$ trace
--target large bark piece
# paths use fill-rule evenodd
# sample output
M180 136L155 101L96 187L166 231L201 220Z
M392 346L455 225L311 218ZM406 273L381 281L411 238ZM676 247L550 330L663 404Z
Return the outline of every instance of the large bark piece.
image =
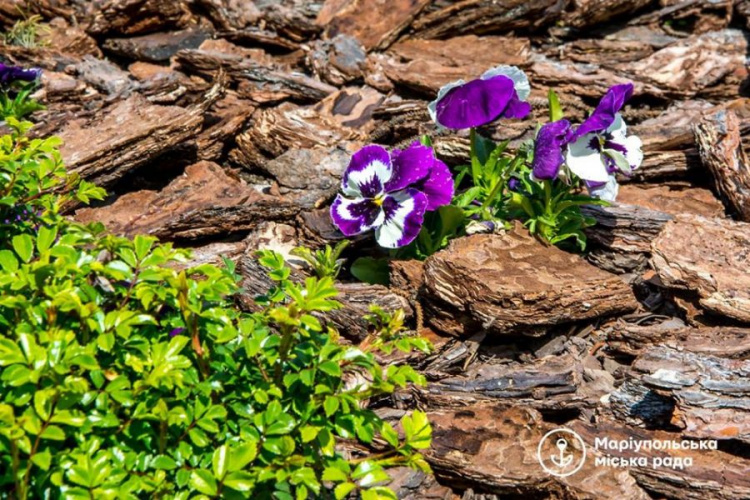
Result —
M460 376L444 378L419 390L419 397L422 404L431 408L450 407L460 407L478 404L498 407L519 405L547 411L557 411L579 409L585 406L593 406L608 392L614 389L613 385L601 384L605 390L587 387L584 381L584 367L579 357L569 353L556 356L547 356L529 363L515 363L508 364L475 362Z
M698 439L735 439L750 444L750 407L748 403L750 366L750 360L735 360L677 349L665 346L657 346L645 350L633 363L628 382L611 396L613 410L629 420L641 421L643 425L664 425L663 419L668 416L669 424L680 429L683 436ZM661 411L657 411L649 402L662 401ZM666 411L670 401L673 407L671 411Z
M185 30L150 34L137 37L125 38L110 38L104 44L104 48L116 54L130 59L154 62L162 62L167 61L180 50L187 49L196 49L213 34L206 28L191 27Z
M153 105L137 94L114 105L90 122L72 121L59 134L64 143L60 151L70 171L78 173L83 177L102 186L109 186L132 170L149 162L183 142L197 135L201 128L206 107L215 99L218 89L214 88L203 103L189 108Z
M740 123L736 115L731 111L722 111L707 117L695 126L695 135L703 164L712 172L717 191L726 199L730 208L739 215L740 219L746 222L750 222L750 162L742 149Z
M622 72L632 75L639 80L659 88L667 95L675 97L692 97L720 84L727 77L737 72L745 72L744 60L748 45L746 38L740 30L727 29L692 37L675 43L642 60L621 68ZM735 84L730 84L724 97L739 97L740 81Z
M380 62L387 77L396 84L418 91L432 97L443 85L460 79L469 80L478 77L488 69L499 64L520 65L527 61L530 48L528 39L493 36L478 37L474 35L466 35L443 40L425 40L413 39L400 42L391 47L386 56L375 56ZM477 46L483 47L483 51L477 52Z
M544 422L538 412L529 408L516 407L502 410L488 405L476 405L453 411L445 410L427 413L433 428L433 446L425 455L438 476L462 488L471 487L477 491L515 498L557 498L567 500L613 498L644 500L649 498L626 470L595 466L592 450L587 450L588 457L579 472L564 478L555 478L543 470L537 458L537 448L544 435L555 427ZM579 457L581 452L576 442L571 444L571 450Z
M498 33L521 29L535 29L550 24L558 18L568 0L540 0L531 2L524 0L461 0L456 2L450 2L447 6L427 12L417 18L412 25L416 38L442 38L464 34Z
M697 294L701 306L710 312L750 324L750 276L747 272L750 249L750 224L719 219L710 219L698 216L682 215L667 224L652 245L652 264L666 288L678 290L688 290Z
M641 449L637 451L632 448L620 450L610 447L603 451L603 455L628 460L645 460L646 466L627 467L628 472L641 487L654 494L653 497L659 498L663 497L684 500L733 500L750 498L750 478L747 459L718 450L694 449L669 450ZM679 440L679 435L671 432L653 431L626 426L610 420L601 420L594 424L579 421L568 423L567 427L578 433L589 446L589 451L594 447L597 439L605 438L614 442L647 442ZM670 457L686 459L691 458L692 466L681 468L654 465L654 458L666 459Z
M611 332L607 333L607 346L616 352L632 356L636 356L644 352L650 347L661 345L676 349L702 354L742 359L750 359L750 329L734 327L695 328L682 326L673 322L666 322L661 324L644 326L622 323L615 324Z
M576 28L581 28L605 22L617 16L627 13L632 13L649 4L652 0L572 0L572 9L570 7L563 18L565 23Z
M596 268L575 255L567 253L552 246L547 247L521 229L501 236L489 235L477 235L454 240L448 248L430 257L425 264L425 295L433 313L429 320L437 330L453 334L473 334L483 329L494 334L520 333L530 335L538 335L553 325L595 318L635 309L636 304L630 288L617 277Z
M345 34L354 37L368 50L387 48L431 0L327 0L320 12L316 22L325 28L325 35L331 38L339 34Z
M89 33L97 35L112 34L132 35L148 33L186 24L191 17L186 4L183 0L171 0L167 2L160 0L96 0L89 3L88 10L93 16L91 23L86 29Z
M226 173L219 165L208 162L200 162L187 168L184 175L179 177L161 191L136 191L122 196L111 205L99 208L80 209L75 216L82 222L103 221L112 232L126 235L149 234L168 239L195 239L232 234L249 230L266 220L290 220L299 211L298 207L282 199L262 194L252 187Z

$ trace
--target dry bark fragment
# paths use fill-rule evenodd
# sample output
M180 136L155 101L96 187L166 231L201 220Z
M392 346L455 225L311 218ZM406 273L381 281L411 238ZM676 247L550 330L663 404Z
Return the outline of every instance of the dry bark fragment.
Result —
M663 345L674 349L730 358L750 359L750 329L735 327L696 328L686 327L669 322L656 325L643 326L623 323L616 323L611 331L607 336L607 346L616 352L634 356L641 354L650 347Z
M116 54L130 59L154 62L162 62L167 61L180 50L187 49L196 49L213 34L205 27L192 27L185 30L150 34L137 37L125 38L109 38L104 44L104 48Z
M399 35L431 0L327 0L320 11L316 21L320 26L324 27L326 36L332 38L339 34L345 34L356 38L367 50L384 49L393 43Z
M572 0L572 8L568 8L563 18L565 24L578 28L600 24L620 15L627 13L632 13L649 4L651 0Z
M364 49L356 39L344 34L340 34L329 40L320 40L312 42L310 51L307 55L307 60L314 73L322 80L334 85L340 86L364 77L364 70L366 62L366 53Z
M666 95L677 97L692 97L720 84L724 78L735 72L744 70L744 55L747 50L747 40L740 30L727 29L695 36L677 42L656 52L643 60L621 67L620 72L657 87ZM724 97L739 97L739 85L723 94Z
M647 347L636 359L628 376L630 383L619 388L612 396L612 409L630 420L640 421L641 425L664 425L663 418L670 416L668 423L680 429L683 436L698 439L735 439L750 444L750 407L748 400L750 385L747 381L750 370L750 360L735 360L663 346ZM664 405L655 412L649 401L660 400ZM672 411L666 411L671 401Z
M529 39L493 36L479 37L472 35L451 38L447 40L406 40L393 45L386 56L378 56L386 76L395 83L424 93L432 97L440 87L455 80L476 78L490 68L499 64L521 65L527 62L529 47ZM484 50L477 52L477 46L482 46Z
M427 39L448 37L458 35L506 32L519 29L537 29L549 24L558 19L568 0L542 0L531 2L524 0L460 0L434 10L426 11L413 22L414 37Z
M95 35L114 34L132 35L152 32L185 25L192 17L185 2L181 0L174 0L167 2L160 0L94 0L87 6L87 10L92 16L92 20L86 28L87 32Z
M706 217L722 217L724 213L724 208L720 201L716 198L710 190L702 188L679 185L672 186L665 184L660 185L631 183L620 187L617 199L619 204L636 205L656 211L660 211L673 215L685 213L699 215Z
M301 107L288 102L277 107L259 110L255 115L252 127L235 138L238 146L231 154L230 159L247 168L263 167L267 161L278 157L291 148L306 149L316 147L329 148L355 138L355 133L336 123L332 116L319 113L314 107Z
M665 287L677 290L687 290L697 293L700 305L710 312L746 323L750 323L750 276L747 272L750 249L750 224L721 219L711 219L690 215L680 215L666 225L652 244L652 264Z
M180 176L161 191L137 191L122 196L111 205L99 208L80 209L76 214L77 219L84 222L101 221L113 232L126 235L149 234L168 239L192 239L231 234L252 229L264 220L287 220L294 217L299 209L285 200L262 194L252 187L226 173L219 165L208 162L200 162L187 168L184 175Z
M550 356L528 363L516 363L506 364L473 362L461 376L444 378L416 391L421 403L430 408L460 407L474 405L483 405L499 407L519 405L546 411L570 410L595 405L608 391L588 391L584 383L584 367L577 357L567 353L559 356ZM609 390L615 389L610 385Z
M726 199L730 209L738 214L741 220L750 222L750 163L742 148L740 130L740 123L736 115L731 111L722 110L705 118L694 127L695 135L703 164L712 172L717 191Z
M552 247L545 246L521 229L501 236L477 235L454 240L447 249L433 255L425 262L425 297L431 309L430 322L436 330L454 334L476 333L480 328L495 334L519 333L536 336L551 326L633 310L637 305L629 287L617 277L593 267L577 256Z
M145 164L188 139L193 138L200 130L205 109L213 100L218 88L207 97L205 102L187 109L175 106L160 106L152 104L139 95L135 95L110 107L90 122L78 120L70 122L59 134L64 143L61 152L69 170L78 173L83 177L102 186L109 186L131 170Z
M630 467L626 470L636 479L638 485L659 497L689 500L733 500L750 498L750 477L747 473L749 464L747 459L721 451L700 449L662 450L653 449L636 451L632 448L620 451L614 448L603 450L602 454L623 459L637 459L642 456L648 465ZM594 424L577 420L566 425L581 436L591 450L594 446L596 439L604 437L614 442L630 440L644 442L680 440L680 435L672 432L652 431L623 425L619 422L603 419ZM654 465L654 457L664 458L675 457L692 460L692 465L681 469Z
M433 445L425 454L437 476L458 487L506 496L533 498L556 498L568 500L610 498L622 498L641 500L649 498L626 470L595 466L594 457L598 455L589 448L582 470L565 478L553 477L542 469L537 458L537 448L545 433L553 429L556 425L545 423L538 412L528 408L516 407L502 410L489 405L477 405L455 410L444 410L427 413L433 428ZM577 444L571 443L578 451Z

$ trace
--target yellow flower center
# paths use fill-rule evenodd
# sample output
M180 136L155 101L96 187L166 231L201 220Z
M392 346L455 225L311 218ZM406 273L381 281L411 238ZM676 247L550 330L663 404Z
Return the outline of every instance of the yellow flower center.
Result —
M373 199L373 203L377 206L382 206L382 205L384 202L385 196L383 195L378 195Z

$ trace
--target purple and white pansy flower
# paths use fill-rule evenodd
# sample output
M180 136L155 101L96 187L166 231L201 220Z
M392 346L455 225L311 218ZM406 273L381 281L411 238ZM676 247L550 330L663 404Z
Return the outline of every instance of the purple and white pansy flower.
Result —
M342 191L335 200L331 208L331 216L334 223L343 234L351 236L374 230L378 245L388 248L402 247L412 242L420 232L425 212L450 203L453 196L453 179L447 166L435 158L432 148L416 143L404 150L395 150L391 153L381 146L369 145L354 154L342 178Z
M461 80L446 85L440 89L437 98L428 105L428 110L432 119L440 126L452 129L463 129L479 127L500 118L524 118L530 113L531 107L527 100L530 93L529 80L523 71L513 66L501 65L487 71L479 78L468 82Z
M627 128L620 111L633 92L633 84L623 84L611 87L603 97L590 117L586 120L571 134L566 153L566 164L571 171L586 182L592 194L604 199L613 199L617 192L615 174L621 172L627 175L640 166L644 156L641 150L642 142L637 136L627 136Z

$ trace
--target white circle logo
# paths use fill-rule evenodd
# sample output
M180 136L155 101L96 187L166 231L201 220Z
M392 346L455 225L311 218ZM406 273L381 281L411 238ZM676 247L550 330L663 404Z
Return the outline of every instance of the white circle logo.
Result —
M561 477L567 477L579 471L585 462L586 454L586 447L584 441L578 434L571 430L564 428L558 428L549 432L543 436L538 446L537 453L537 457L543 469L552 476Z

